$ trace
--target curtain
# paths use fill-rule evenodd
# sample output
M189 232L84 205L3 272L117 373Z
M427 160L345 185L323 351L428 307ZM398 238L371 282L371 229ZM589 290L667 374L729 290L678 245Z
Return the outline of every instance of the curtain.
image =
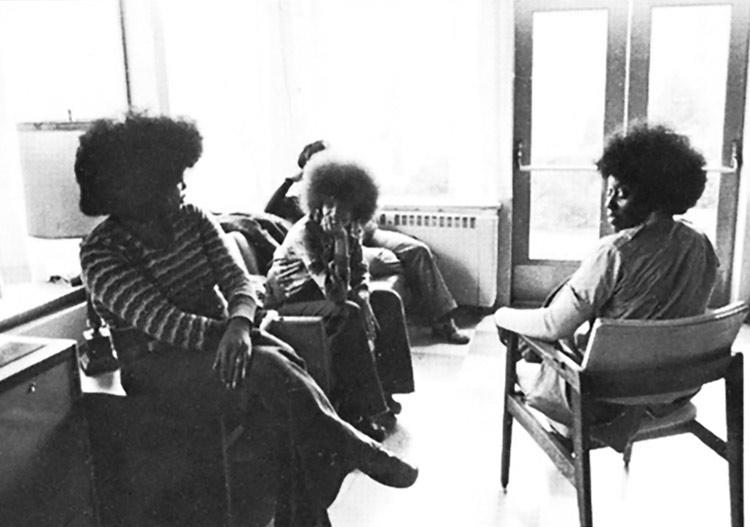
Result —
M335 147L357 157L372 167L381 185L382 201L394 203L400 201L469 204L496 203L497 88L496 7L492 0L341 0L267 0L243 3L229 0L161 0L170 112L195 117L205 138L204 156L188 178L189 197L209 208L221 211L259 209L284 177L295 172L297 154L306 143L325 138Z

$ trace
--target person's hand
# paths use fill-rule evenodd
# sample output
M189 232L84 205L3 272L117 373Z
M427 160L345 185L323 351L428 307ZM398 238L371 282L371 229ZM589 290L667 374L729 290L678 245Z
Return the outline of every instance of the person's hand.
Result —
M239 317L231 319L219 344L213 367L222 383L229 389L235 389L239 387L247 374L252 352L251 325L250 321L244 318Z
M346 226L336 217L334 209L332 209L323 213L320 223L322 230L336 239L346 239L347 233Z
M300 276L300 272L304 267L304 263L300 260L282 260L274 264L277 270L274 275L274 278L280 286L282 286L285 290L291 288L294 284L294 280L299 278L301 276L306 276L304 273Z

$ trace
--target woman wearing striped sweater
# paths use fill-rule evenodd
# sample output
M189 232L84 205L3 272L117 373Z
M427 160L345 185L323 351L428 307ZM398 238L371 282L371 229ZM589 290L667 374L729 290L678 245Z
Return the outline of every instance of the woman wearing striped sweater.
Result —
M259 334L254 328L259 303L248 277L230 254L223 233L214 220L197 207L183 202L183 171L196 163L202 153L202 139L193 122L131 113L122 120L99 120L81 137L74 168L81 191L80 208L85 215L107 217L84 241L81 248L83 278L97 312L113 329L129 328L142 344L133 358L123 357L123 385L129 394L151 397L155 408L194 419L205 416L207 423L226 410L246 409L246 428L253 429L258 411L284 435L283 443L292 446L282 454L283 478L292 474L295 479L285 492L278 492L276 525L329 525L326 510L335 497L346 473L358 468L386 486L407 487L415 481L418 471L340 419L304 367L304 363L291 351Z

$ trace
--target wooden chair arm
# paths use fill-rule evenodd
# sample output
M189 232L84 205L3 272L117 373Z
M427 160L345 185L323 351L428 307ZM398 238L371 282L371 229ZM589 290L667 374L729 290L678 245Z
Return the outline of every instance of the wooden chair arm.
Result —
M572 356L556 347L553 343L537 339L522 335L518 335L519 343L523 342L545 362L562 376L573 389L580 392L580 376L582 369L580 365Z

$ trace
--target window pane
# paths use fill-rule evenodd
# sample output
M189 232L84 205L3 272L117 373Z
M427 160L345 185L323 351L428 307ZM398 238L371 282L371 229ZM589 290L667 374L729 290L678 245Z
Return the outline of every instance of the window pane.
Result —
M649 99L648 114L650 119L668 123L681 133L687 134L696 148L703 153L709 166L720 166L723 140L731 14L731 6L713 6L667 7L653 9L652 14L651 56L649 80ZM699 203L685 215L696 224L715 242L720 177L716 174L709 174L706 189Z
M585 253L590 249L599 237L600 202L601 196L601 177L598 172L589 171L585 172L543 172L531 174L531 199L529 255L530 259L580 260Z
M693 143L705 156L709 165L720 165L723 137L731 15L731 6L719 5L712 6L668 7L654 8L652 12L652 24L648 115L650 119L669 123L679 132L689 135Z
M40 0L32 1L8 0L0 2L0 74L4 79L16 121L80 120L109 116L126 110L127 106L124 67L118 5L116 0Z
M717 211L719 200L719 191L721 179L720 175L716 173L708 173L706 185L704 192L697 204L683 216L692 222L710 238L712 242L716 245L717 223Z
M239 2L235 0L161 0L171 112L195 117L204 136L204 153L188 183L189 197L217 211L262 206L284 177L297 171L296 158L303 145L321 138L371 165L378 178L383 202L419 201L440 197L442 202L475 203L494 202L496 144L493 140L494 63L491 52L493 22L482 13L493 4L485 0L438 2L431 0L327 0L323 2L285 2L283 10L274 2Z
M531 163L535 165L592 165L601 152L603 140L606 82L607 30L608 14L605 10L540 12L534 14L533 35ZM529 235L529 259L577 260L598 239L601 192L601 179L597 172L555 172L531 172L531 195Z
M606 82L607 26L607 10L590 11L542 12L534 13L533 28L533 62L531 158L534 164L590 164L600 155L603 138Z

